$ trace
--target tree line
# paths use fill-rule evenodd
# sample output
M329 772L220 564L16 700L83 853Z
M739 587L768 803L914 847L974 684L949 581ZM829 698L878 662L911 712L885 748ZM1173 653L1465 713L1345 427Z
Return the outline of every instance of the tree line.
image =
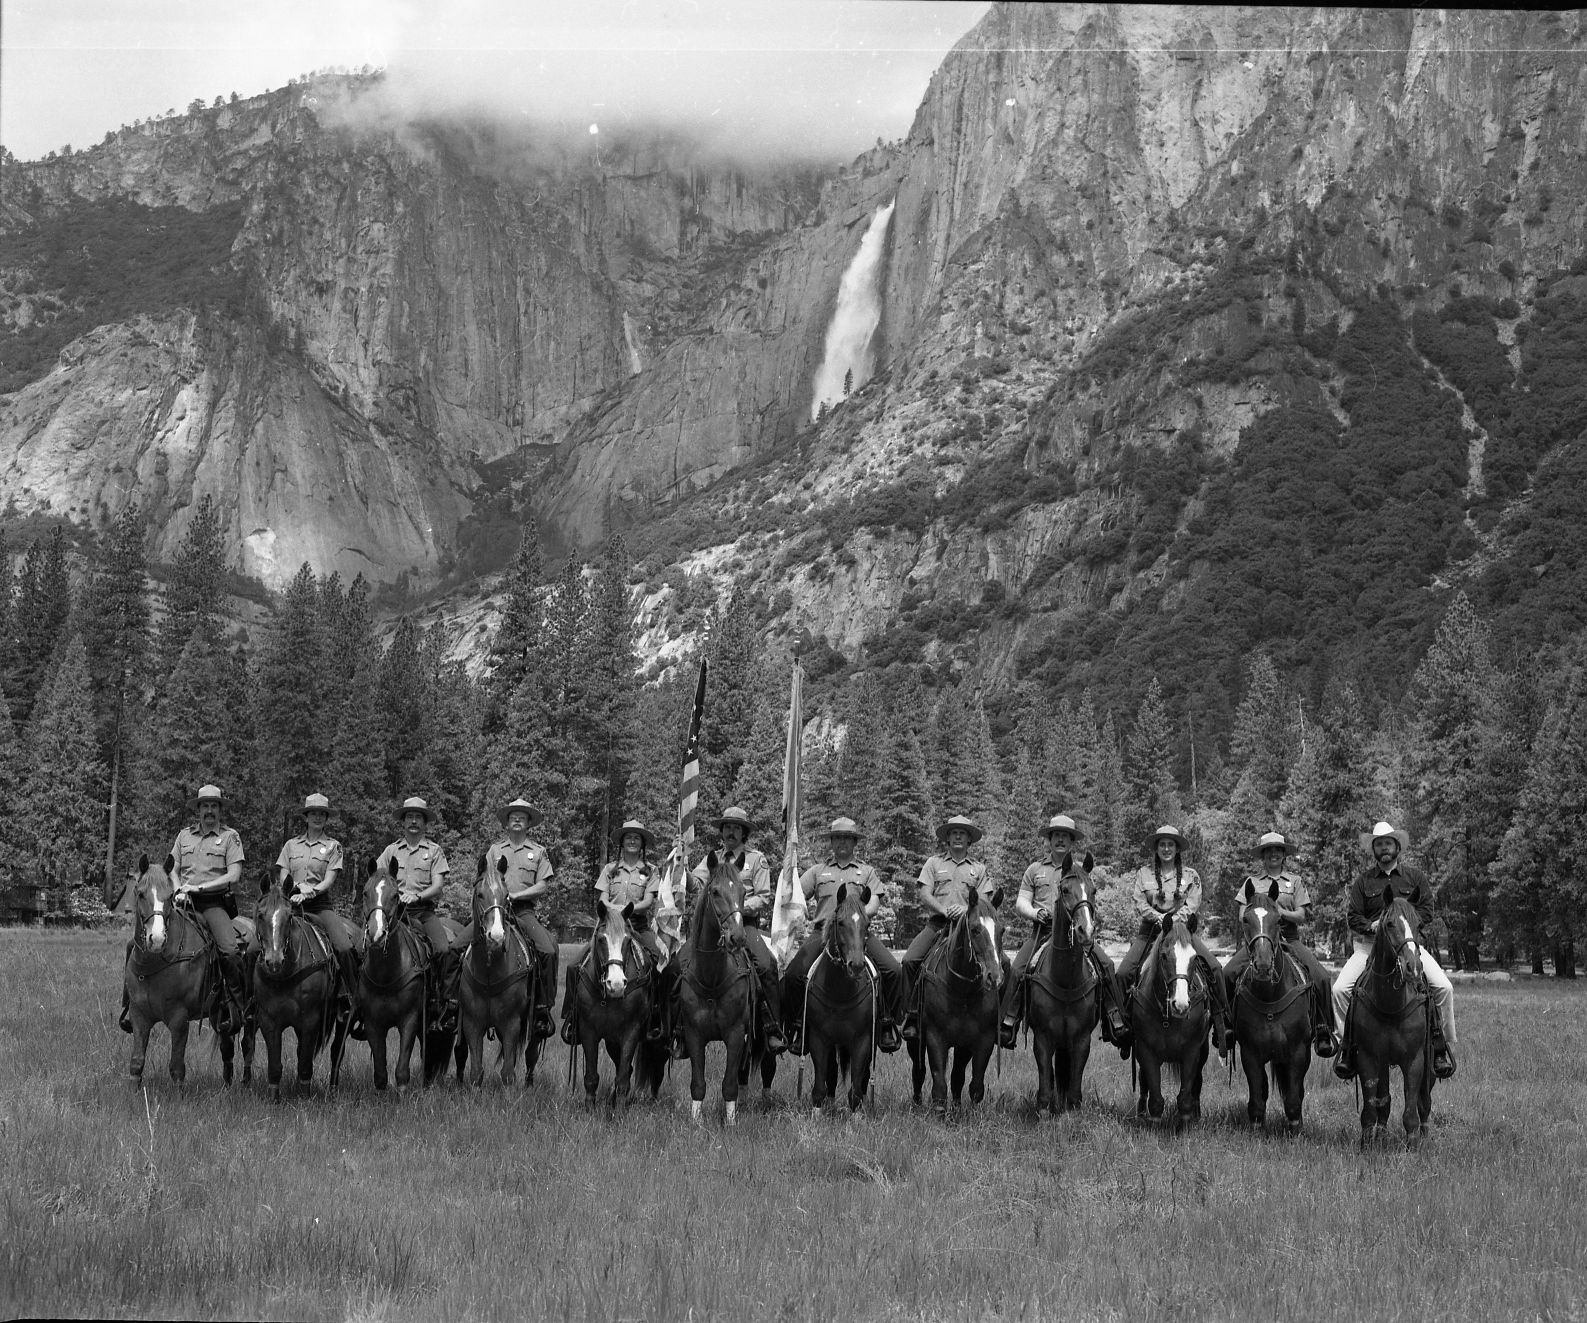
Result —
M44 882L70 917L98 910L97 870L127 870L140 852L161 855L190 815L197 785L217 782L249 856L244 889L256 888L312 791L326 793L353 869L395 837L395 804L422 794L441 815L435 834L454 862L450 898L459 914L475 857L497 833L497 807L522 793L546 814L535 832L558 864L548 918L576 926L592 907L592 883L624 818L640 817L666 842L676 829L678 779L693 687L691 658L656 685L641 685L627 546L614 536L593 562L544 567L532 520L499 591L497 632L484 663L459 660L452 626L376 622L368 583L302 568L276 600L272 626L255 638L224 617L226 565L218 510L203 498L169 567L147 564L145 517L131 506L77 559L60 528L30 543L19 564L0 536L0 788L8 805L0 833L11 884ZM1487 953L1571 973L1587 900L1575 861L1587 857L1587 664L1577 643L1550 660L1500 667L1486 622L1456 593L1402 700L1390 706L1336 674L1313 705L1265 651L1250 654L1228 744L1213 738L1186 785L1173 772L1184 735L1169 719L1156 676L1125 721L1084 690L1051 701L1033 680L992 695L969 677L931 687L932 671L902 662L813 684L804 735L804 864L819 856L826 823L850 815L866 834L862 850L889 883L884 920L902 942L921 921L908 883L935 846L934 823L953 813L969 813L987 832L977 848L1009 896L1040 847L1039 826L1058 810L1078 818L1099 865L1104 925L1123 933L1132 921L1122 876L1145 861L1148 833L1168 821L1188 832L1213 915L1229 919L1257 836L1276 827L1290 838L1317 903L1315 935L1323 949L1342 950L1347 884L1365 862L1358 835L1380 817L1405 826L1438 891L1439 913L1457 964ZM754 605L740 593L714 609L701 647L712 663L703 734L701 808L705 818L736 802L759 824L752 841L779 862L788 660L768 652ZM150 573L165 580L158 611Z

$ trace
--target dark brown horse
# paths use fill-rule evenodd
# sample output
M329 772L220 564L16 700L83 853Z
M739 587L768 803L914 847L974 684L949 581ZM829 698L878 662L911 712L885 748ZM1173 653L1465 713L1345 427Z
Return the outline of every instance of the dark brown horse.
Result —
M311 1085L314 1058L327 1044L331 1044L330 1087L335 1090L348 1023L337 1015L339 974L335 954L324 934L298 914L290 901L296 887L289 879L284 888L272 887L267 879L254 913L258 942L252 970L252 1011L243 1032L242 1045L245 1083L252 1078L255 1028L263 1035L267 1051L267 1084L272 1100L279 1100L283 1063L283 1031L291 1027L297 1042L297 1078L304 1089Z
M371 860L362 898L365 937L365 953L357 992L358 1010L373 1058L375 1089L387 1088L387 1035L394 1028L399 1035L394 1075L399 1093L410 1083L410 1060L414 1043L424 1028L425 978L429 954L421 938L403 921L395 858L386 872L379 871L376 860Z
M707 1043L724 1042L727 1058L722 1084L725 1125L735 1125L740 1080L755 1007L755 979L745 940L742 915L738 901L740 878L733 865L713 852L707 858L708 879L696 900L690 918L688 937L680 953L677 995L678 1021L691 1063L691 1117L701 1121L706 1088L705 1061Z
M1139 1080L1137 1115L1159 1119L1163 1116L1162 1071L1165 1066L1179 1075L1179 1088L1173 1122L1175 1130L1200 1117L1200 1098L1203 1070L1208 1054L1210 1018L1208 976L1197 956L1182 914L1171 916L1148 956L1128 1004Z
M473 939L462 959L459 981L459 1024L462 1041L458 1051L459 1069L472 1056L469 1078L475 1088L481 1087L484 1074L484 1043L488 1031L499 1039L499 1073L502 1084L516 1085L518 1060L534 1012L536 997L543 994L534 975L535 966L528 944L512 919L505 881L508 866L505 858L500 859L495 873L488 869L482 855L471 901Z
M1311 983L1306 971L1282 945L1279 914L1275 905L1280 890L1276 881L1262 894L1248 878L1241 894L1246 906L1240 921L1251 960L1230 992L1236 1042L1248 1086L1247 1119L1259 1130L1264 1124L1269 1092L1269 1068L1281 1098L1290 1134L1300 1132L1305 1080L1312 1058Z
M133 1032L133 1047L129 1070L134 1085L141 1084L150 1032L155 1024L165 1023L171 1036L170 1076L179 1086L186 1081L185 1055L189 1030L210 1011L219 977L219 957L204 921L196 916L187 902L177 898L169 875L175 861L168 855L163 866L151 863L146 855L140 858L137 877L133 885L134 934L123 974ZM233 1075L234 1041L231 1035L217 1033L221 1052L224 1082L231 1084Z
M1401 1070L1404 1102L1402 1122L1407 1144L1413 1146L1428 1132L1434 1074L1431 1068L1431 1020L1428 988L1421 960L1418 918L1414 906L1386 886L1383 908L1366 969L1354 989L1348 1014L1348 1031L1353 1041L1362 1095L1361 1144L1385 1136L1391 1109L1391 1072L1396 1066Z
M859 1110L868 1091L874 1058L878 1008L877 979L865 955L869 919L865 909L871 897L870 887L853 888L840 884L832 911L824 923L822 949L810 968L806 984L806 1007L795 1008L805 1018L807 1047L813 1068L812 1108L817 1111L835 1096L838 1085L847 1074L849 1109Z
M918 980L920 1035L911 1045L913 1101L919 1105L928 1063L932 1078L932 1105L939 1115L946 1115L950 1081L955 1106L960 1106L967 1069L970 1075L970 1102L979 1103L985 1095L985 1071L997 1040L1002 966L1000 954L1001 922L997 913L1002 901L1001 888L989 900L970 890L966 913L953 921L927 957Z
M1031 1026L1038 1077L1037 1112L1077 1108L1081 1105L1083 1074L1088 1061L1092 1034L1098 1022L1097 992L1099 980L1091 959L1094 895L1089 878L1095 863L1089 852L1080 861L1067 851L1060 865L1061 876L1051 934L1032 960L1028 982L1029 1012L1026 1022Z
M614 1107L628 1103L634 1068L638 1064L641 1082L655 1099L665 1075L667 1052L664 1043L646 1041L659 981L651 956L631 932L632 902L619 909L597 900L599 924L586 957L576 970L577 1025L584 1056L584 1080L587 1102L593 1108L599 1087L600 1051L603 1045L616 1070L610 1101Z

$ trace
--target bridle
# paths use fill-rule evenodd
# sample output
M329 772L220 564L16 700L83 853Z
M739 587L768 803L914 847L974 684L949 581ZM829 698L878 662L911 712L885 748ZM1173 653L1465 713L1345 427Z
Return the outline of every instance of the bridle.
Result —
M1390 911L1385 909L1376 942L1389 947L1393 968L1392 972L1378 971L1378 977L1389 981L1390 986L1400 990L1409 982L1415 990L1422 991L1426 990L1426 977L1419 958L1412 961L1402 960L1401 953L1408 947L1419 953L1420 945L1415 932L1409 931L1403 939L1396 941L1392 932L1385 933L1389 928Z
M723 883L713 880L708 882L697 903L701 909L692 935L694 949L697 954L718 954L725 949L743 948L742 919L739 907ZM717 942L707 947L703 941L708 904L710 917L715 919L717 930Z
M1089 915L1093 925L1095 916L1092 902L1087 894L1083 874L1067 876L1061 880L1059 898L1066 921L1064 948L1091 947L1093 942L1091 931L1080 927L1079 916L1083 911ZM1072 905L1068 903L1062 884L1077 876L1079 880L1079 897Z
M836 905L826 920L822 954L829 963L845 966L853 973L857 974L865 970L864 935L857 938L858 960L852 960L843 951L842 936L849 919L864 916L864 905L846 899L842 908Z

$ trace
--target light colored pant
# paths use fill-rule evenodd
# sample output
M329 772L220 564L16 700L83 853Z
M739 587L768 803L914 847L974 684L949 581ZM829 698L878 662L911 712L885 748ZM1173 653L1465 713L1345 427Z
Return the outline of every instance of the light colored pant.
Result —
M1351 992L1367 966L1372 948L1371 940L1357 936L1354 940L1354 949L1333 984L1332 993L1336 1022L1342 1032L1346 1022ZM1420 953L1423 970L1443 1029L1445 1040L1452 1046L1457 1042L1453 1005L1453 986L1448 976L1423 946Z

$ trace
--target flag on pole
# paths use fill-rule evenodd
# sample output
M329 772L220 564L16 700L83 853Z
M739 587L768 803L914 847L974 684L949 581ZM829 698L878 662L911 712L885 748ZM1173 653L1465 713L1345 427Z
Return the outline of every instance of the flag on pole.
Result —
M801 792L800 761L803 725L802 704L802 670L797 663L793 667L783 782L783 812L785 835L783 862L775 892L768 945L781 966L785 968L792 958L802 935L805 913L804 897L798 883L798 833L802 799Z
M701 658L682 769L678 831L672 850L662 870L658 891L656 929L659 940L669 955L683 945L683 910L687 892L687 861L695 836L699 784L701 732L709 662Z

